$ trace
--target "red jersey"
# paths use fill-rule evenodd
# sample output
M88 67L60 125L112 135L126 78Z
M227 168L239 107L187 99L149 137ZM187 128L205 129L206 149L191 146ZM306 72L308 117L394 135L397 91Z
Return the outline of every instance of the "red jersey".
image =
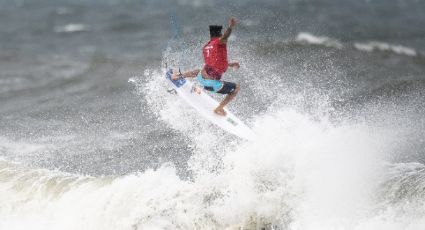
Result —
M203 54L205 65L213 69L217 73L216 76L211 76L220 79L221 75L226 71L228 67L227 52L227 47L226 43L221 43L219 37L215 37L210 40L203 48Z

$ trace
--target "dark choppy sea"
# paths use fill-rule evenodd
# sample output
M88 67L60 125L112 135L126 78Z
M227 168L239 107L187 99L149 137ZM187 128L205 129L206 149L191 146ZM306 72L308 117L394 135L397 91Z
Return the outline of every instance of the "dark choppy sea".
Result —
M347 229L423 230L425 223L425 0L266 0L262 1L144 0L0 0L0 229L286 229L290 230ZM208 24L225 24L232 15L239 20L229 42L229 59L241 62L240 71L229 70L223 79L241 83L242 91L228 107L259 135L255 142L246 142L222 131L206 121L177 97L167 92L168 86L163 78L164 64L188 70L202 66L201 48L208 39Z

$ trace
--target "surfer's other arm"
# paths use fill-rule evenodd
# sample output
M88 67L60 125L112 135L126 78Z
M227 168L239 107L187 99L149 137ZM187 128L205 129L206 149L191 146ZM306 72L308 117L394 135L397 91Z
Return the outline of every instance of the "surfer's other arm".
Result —
M182 73L179 71L173 71L172 78L171 76L172 80L176 80L180 78L193 78L197 76L200 70L201 69L194 69L196 70L189 71Z
M232 67L236 69L239 69L240 67L240 66L239 62L232 62L227 64L229 65L227 66Z

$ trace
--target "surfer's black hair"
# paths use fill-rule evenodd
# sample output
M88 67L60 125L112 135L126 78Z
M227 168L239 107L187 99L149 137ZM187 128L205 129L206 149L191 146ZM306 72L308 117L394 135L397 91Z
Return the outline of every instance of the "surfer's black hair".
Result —
M222 36L222 32L221 32L223 27L220 25L210 25L209 28L210 32L210 36L211 38L215 37L219 37Z

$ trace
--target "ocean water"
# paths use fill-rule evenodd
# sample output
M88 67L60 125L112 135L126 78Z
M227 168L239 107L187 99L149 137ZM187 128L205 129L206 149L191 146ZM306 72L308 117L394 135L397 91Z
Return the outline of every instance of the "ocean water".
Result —
M418 0L315 0L216 1L186 0L167 1L99 0L78 1L62 0L0 0L0 229L202 229L369 230L423 230L425 226L425 21L425 2ZM228 107L258 134L257 140L248 142L226 133L205 120L176 96L166 92L169 87L164 79L165 64L187 70L202 66L201 48L208 39L208 24L225 24L232 15L239 20L229 42L229 59L241 62L240 70L228 70L223 79L240 83L243 90ZM220 101L221 96L211 95Z

